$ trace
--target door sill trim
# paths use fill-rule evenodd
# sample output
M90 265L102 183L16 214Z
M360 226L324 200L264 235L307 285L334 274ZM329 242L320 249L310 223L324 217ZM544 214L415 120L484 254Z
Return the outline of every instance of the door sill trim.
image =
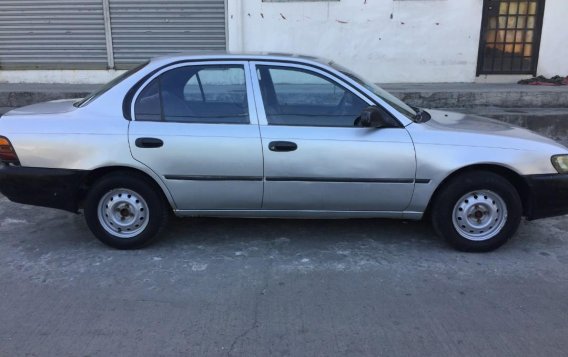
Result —
M175 214L180 217L223 217L246 218L286 218L299 219L303 218L312 219L335 219L358 218L382 218L401 219L418 220L422 219L423 212L409 211L338 211L312 210L302 210L298 211L290 210L174 210Z

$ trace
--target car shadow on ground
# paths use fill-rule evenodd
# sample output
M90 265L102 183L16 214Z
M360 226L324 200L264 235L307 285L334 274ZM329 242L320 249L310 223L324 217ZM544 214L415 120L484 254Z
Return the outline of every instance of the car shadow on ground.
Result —
M295 240L314 247L320 245L330 245L342 242L373 241L384 244L404 243L422 245L431 245L439 248L444 243L434 232L429 223L425 221L407 221L383 219L247 219L221 218L175 218L170 219L170 225L156 244L161 246L172 244L194 243L216 245L238 242L246 243L256 241Z

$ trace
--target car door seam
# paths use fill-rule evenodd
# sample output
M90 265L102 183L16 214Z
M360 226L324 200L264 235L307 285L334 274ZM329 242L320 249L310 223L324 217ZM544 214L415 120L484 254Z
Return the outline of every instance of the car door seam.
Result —
M252 95L252 100L254 104L254 108L256 115L256 122L260 143L262 162L262 192L260 205L260 209L263 209L264 204L265 184L265 161L264 146L264 142L260 125L260 116L259 105L257 101L255 88L255 84L258 80L255 73L253 77L253 68L256 69L256 67L251 61L247 61L248 77L250 82Z

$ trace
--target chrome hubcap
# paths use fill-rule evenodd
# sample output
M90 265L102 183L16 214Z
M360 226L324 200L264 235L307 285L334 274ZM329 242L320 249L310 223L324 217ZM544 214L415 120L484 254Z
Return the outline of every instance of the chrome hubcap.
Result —
M467 239L475 241L483 241L494 237L501 231L507 220L507 208L503 199L497 194L487 189L482 191L476 191L468 193L458 200L453 210L453 223L454 227L460 235Z
M104 229L113 236L120 238L131 238L141 233L146 227L149 221L148 217L149 213L146 201L138 194L132 190L120 188L110 191L101 198L98 208L98 215L99 221Z

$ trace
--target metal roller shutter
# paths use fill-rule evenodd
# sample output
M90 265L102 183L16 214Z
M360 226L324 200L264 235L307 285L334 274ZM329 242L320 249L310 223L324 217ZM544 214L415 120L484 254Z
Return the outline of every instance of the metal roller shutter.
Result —
M101 0L0 0L0 69L13 68L46 68L50 69L107 68L107 59L102 2Z
M225 0L171 0L167 1L153 0L110 0L110 13L115 63L117 68L126 68L154 56L175 52L194 50L226 50L225 23Z

